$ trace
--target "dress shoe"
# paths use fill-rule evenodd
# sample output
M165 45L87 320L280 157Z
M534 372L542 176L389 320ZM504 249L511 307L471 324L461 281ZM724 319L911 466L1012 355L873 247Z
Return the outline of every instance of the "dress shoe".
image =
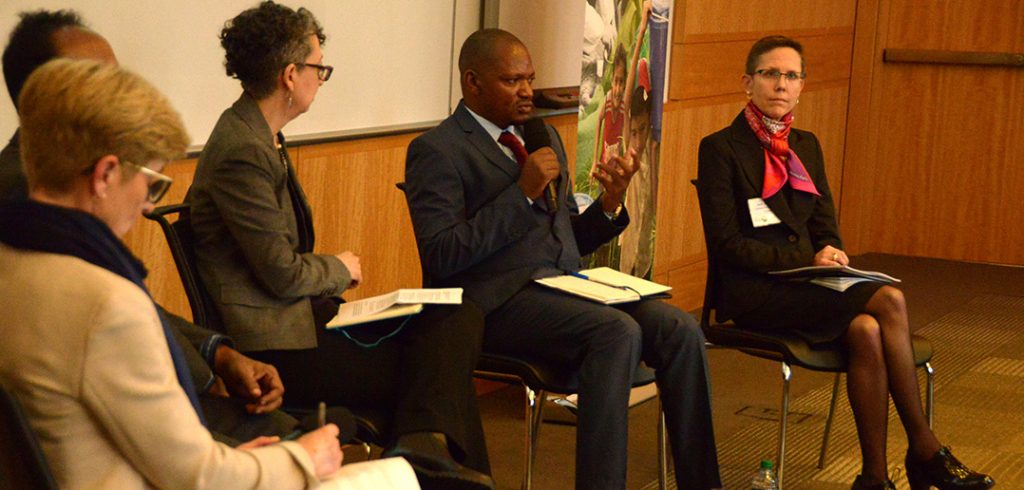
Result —
M993 479L987 475L975 472L965 466L953 456L947 447L943 447L929 459L925 461L912 461L909 451L905 461L907 477L912 490L927 490L934 486L941 490L967 489L976 490L991 488L995 483Z
M493 490L495 486L493 479L489 476L461 465L450 456L443 434L422 432L400 435L394 446L383 452L382 457L403 457L412 467L423 490Z
M869 483L867 478L862 475L858 475L853 483L851 490L897 490L892 480L887 479L883 482L873 483Z

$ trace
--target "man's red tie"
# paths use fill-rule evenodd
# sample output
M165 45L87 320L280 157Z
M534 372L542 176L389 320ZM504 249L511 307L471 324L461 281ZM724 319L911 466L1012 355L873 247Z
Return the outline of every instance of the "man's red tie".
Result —
M498 138L498 142L511 150L519 166L522 167L525 163L528 157L528 153L523 145L517 137L512 133L508 131L503 131Z

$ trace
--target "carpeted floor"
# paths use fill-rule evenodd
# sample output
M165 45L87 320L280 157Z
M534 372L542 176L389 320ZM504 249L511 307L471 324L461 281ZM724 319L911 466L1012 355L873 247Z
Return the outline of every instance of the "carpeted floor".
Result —
M903 279L914 331L929 338L935 346L936 392L935 431L963 462L994 475L1000 489L1024 488L1024 388L1024 268L1005 267L883 255L856 257L853 266L887 272ZM744 489L761 458L774 458L777 436L777 419L780 396L779 365L727 350L708 352L712 373L715 426L723 481L726 489ZM796 369L791 386L791 410L786 467L786 489L846 489L859 471L860 459L851 413L841 389L827 465L820 471L816 467L833 376ZM521 388L513 387L480 398L494 475L501 489L518 488L522 475L523 401ZM542 489L573 488L574 427L545 423L541 430L533 488ZM655 428L657 404L649 401L632 409L630 417L629 488L657 488ZM889 455L892 469L901 466L907 443L894 411L890 410ZM907 488L905 477L898 478L897 487Z

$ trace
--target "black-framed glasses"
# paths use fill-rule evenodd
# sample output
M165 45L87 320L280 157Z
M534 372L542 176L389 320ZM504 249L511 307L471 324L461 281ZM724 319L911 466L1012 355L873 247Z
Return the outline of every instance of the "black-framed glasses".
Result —
M303 63L296 63L296 66L303 66L315 68L317 71L317 77L321 82L325 82L329 80L333 72L334 68L333 66L309 63L301 62Z
M159 202L166 194L173 182L172 178L149 168L124 160L122 162L135 168L144 175L150 178L148 186L147 197L150 203L155 204Z
M760 69L755 71L755 73L767 79L777 81L784 77L787 81L792 82L806 78L806 73L793 71L785 72L775 69Z

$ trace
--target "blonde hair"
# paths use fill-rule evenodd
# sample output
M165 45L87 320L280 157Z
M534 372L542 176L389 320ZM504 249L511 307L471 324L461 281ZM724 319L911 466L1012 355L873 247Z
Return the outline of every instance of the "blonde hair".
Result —
M30 189L41 188L63 192L68 191L77 177L106 155L117 155L121 160L143 165L154 160L169 161L183 156L190 140L179 115L164 96L150 83L130 71L94 60L54 59L32 72L19 96L20 138L20 152ZM129 165L121 165L122 172L129 176L137 170Z

